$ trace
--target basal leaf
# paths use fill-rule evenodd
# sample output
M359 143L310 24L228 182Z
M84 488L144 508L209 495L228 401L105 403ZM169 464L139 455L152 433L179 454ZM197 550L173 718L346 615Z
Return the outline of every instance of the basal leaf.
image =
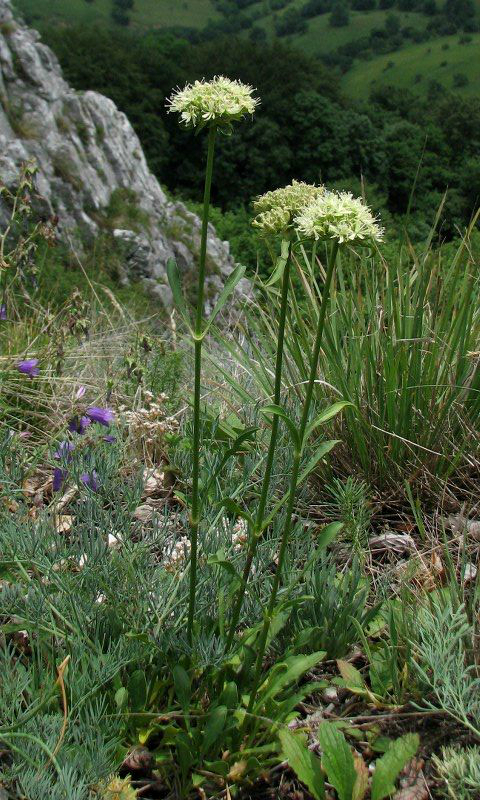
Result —
M403 736L394 741L388 750L381 758L377 760L372 780L371 793L372 800L382 800L395 792L395 782L402 769L413 758L417 751L419 746L419 735L410 733Z
M357 778L352 751L342 733L333 725L329 723L323 723L318 730L318 737L323 753L322 764L327 774L329 782L333 785L337 792L340 800L353 800L354 789Z
M286 728L279 730L279 738L282 749L282 755L299 779L308 789L316 800L324 800L325 796L324 782L320 760L308 749L306 738L303 734L295 734Z
M201 748L202 754L207 754L220 738L224 729L228 711L227 706L218 706L212 710L208 716Z
M177 664L173 670L173 679L176 697L184 713L188 713L191 695L191 690L190 679L185 669L181 666Z
M347 688L365 689L365 683L361 674L353 665L348 662L341 660L337 660L337 665L341 675L346 684Z

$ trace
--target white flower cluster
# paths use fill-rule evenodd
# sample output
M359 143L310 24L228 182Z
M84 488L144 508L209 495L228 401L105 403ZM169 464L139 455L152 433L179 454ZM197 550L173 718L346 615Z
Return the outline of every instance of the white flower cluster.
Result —
M318 240L335 240L340 244L347 242L360 242L364 240L379 241L383 238L383 230L370 210L359 198L354 198L351 193L341 192L325 191L305 207L296 217L295 224L301 235Z
M145 407L132 411L126 410L124 406L120 407L121 418L128 427L130 436L145 448L147 454L153 459L156 451L163 443L165 434L176 431L178 427L178 421L174 418L165 415L164 403L169 398L164 394L160 394L155 401L152 392L144 391Z
M169 114L175 112L180 114L181 123L190 128L201 127L210 124L227 127L233 122L242 119L245 115L254 113L256 107L260 102L258 98L253 97L253 88L236 80L231 80L222 76L216 76L210 81L197 81L193 84L188 84L182 89L177 89L166 102Z
M179 573L190 553L191 545L189 539L185 536L183 536L172 544L164 558L163 565L166 571L170 573Z
M248 526L246 520L240 517L236 522L233 528L232 537L232 541L233 549L238 552L243 549L246 544L248 540Z
M274 235L285 232L292 223L294 218L309 204L324 193L325 189L303 182L294 181L286 186L266 193L253 202L256 215L252 224L266 234Z

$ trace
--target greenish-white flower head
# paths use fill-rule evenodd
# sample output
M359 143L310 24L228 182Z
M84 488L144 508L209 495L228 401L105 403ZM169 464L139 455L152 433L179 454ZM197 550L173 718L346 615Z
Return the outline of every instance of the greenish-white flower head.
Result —
M383 238L383 230L369 208L358 198L354 198L351 193L326 191L305 207L295 218L295 224L299 232L303 236L317 240L336 240L339 244L346 243L357 243L379 241Z
M253 96L254 89L250 86L222 76L216 76L210 81L196 81L192 84L188 84L182 89L177 89L167 101L168 113L180 113L180 121L188 128L202 128L208 125L215 125L227 131L233 122L240 120L246 115L253 114L260 100Z
M304 182L293 181L290 185L268 192L254 201L254 208L256 215L252 223L256 227L265 235L275 235L286 233L292 226L295 217L309 204L324 193L324 188L315 186Z

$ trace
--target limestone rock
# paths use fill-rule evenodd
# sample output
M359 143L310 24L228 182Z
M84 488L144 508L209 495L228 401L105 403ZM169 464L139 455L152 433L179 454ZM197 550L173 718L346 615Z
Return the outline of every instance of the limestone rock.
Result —
M166 281L166 263L169 257L175 257L183 273L195 270L199 251L201 223L182 203L170 201L149 169L138 138L127 118L111 100L93 91L77 92L64 80L58 61L52 51L41 42L38 33L29 29L13 16L10 0L0 0L0 179L10 188L14 188L21 163L33 158L38 164L36 207L43 217L59 216L58 233L75 248L81 249L81 242L92 240L104 230L108 230L121 245L124 256L124 281L140 279L168 306L171 302L171 294ZM210 226L207 253L208 280L207 297L215 294L219 280L229 274L234 265L227 243L220 241ZM7 219L6 208L0 205L0 225Z

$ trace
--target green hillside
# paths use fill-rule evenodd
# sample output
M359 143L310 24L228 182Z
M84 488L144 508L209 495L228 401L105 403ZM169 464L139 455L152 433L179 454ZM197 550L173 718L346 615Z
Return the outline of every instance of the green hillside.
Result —
M432 81L436 81L447 89L454 89L466 96L478 95L480 84L480 34L473 34L470 41L462 43L458 35L445 37L406 47L396 52L377 57L369 61L359 62L343 77L344 90L351 96L365 98L373 88L386 84L409 89L419 94L427 91Z
M388 9L377 7L389 4L384 0L371 0L376 9L362 11L353 9L359 5L358 0L349 0L350 8L344 25L332 26L329 12L306 17L304 11L307 0L283 0L283 8L278 7L282 0L259 0L249 4L243 0L133 0L133 8L127 12L129 27L140 31L167 28L178 26L200 30L213 24L220 33L237 34L271 42L276 40L294 45L307 54L325 59L344 73L343 84L347 94L365 98L373 87L391 84L425 94L433 81L468 96L480 93L479 33L442 36L425 32L433 16L417 10L405 11L405 0L396 0L396 6ZM80 24L115 25L112 19L112 9L119 0L14 0L15 5L31 25L60 24ZM291 34L288 27L279 36L279 28L284 20L294 15ZM447 0L436 0L436 20ZM236 3L236 16L228 13L225 3ZM410 7L425 9L417 0L412 0ZM480 0L470 0L479 10ZM422 36L430 36L418 44ZM361 44L362 52L355 49Z
M211 0L136 0L134 8L131 15L132 25L148 28L175 26L202 27L211 19L219 18ZM85 0L14 0L14 5L20 12L26 16L30 24L37 22L64 22L69 23L104 22L110 24L111 0L94 0L90 3Z
M306 33L292 37L296 46L300 46L304 51L311 55L322 55L335 50L339 47L357 39L369 35L374 29L383 27L389 12L380 10L365 12L351 11L349 25L339 27L331 27L328 14L323 14L311 19ZM425 24L423 15L417 13L401 12L400 16L403 25L418 28Z

